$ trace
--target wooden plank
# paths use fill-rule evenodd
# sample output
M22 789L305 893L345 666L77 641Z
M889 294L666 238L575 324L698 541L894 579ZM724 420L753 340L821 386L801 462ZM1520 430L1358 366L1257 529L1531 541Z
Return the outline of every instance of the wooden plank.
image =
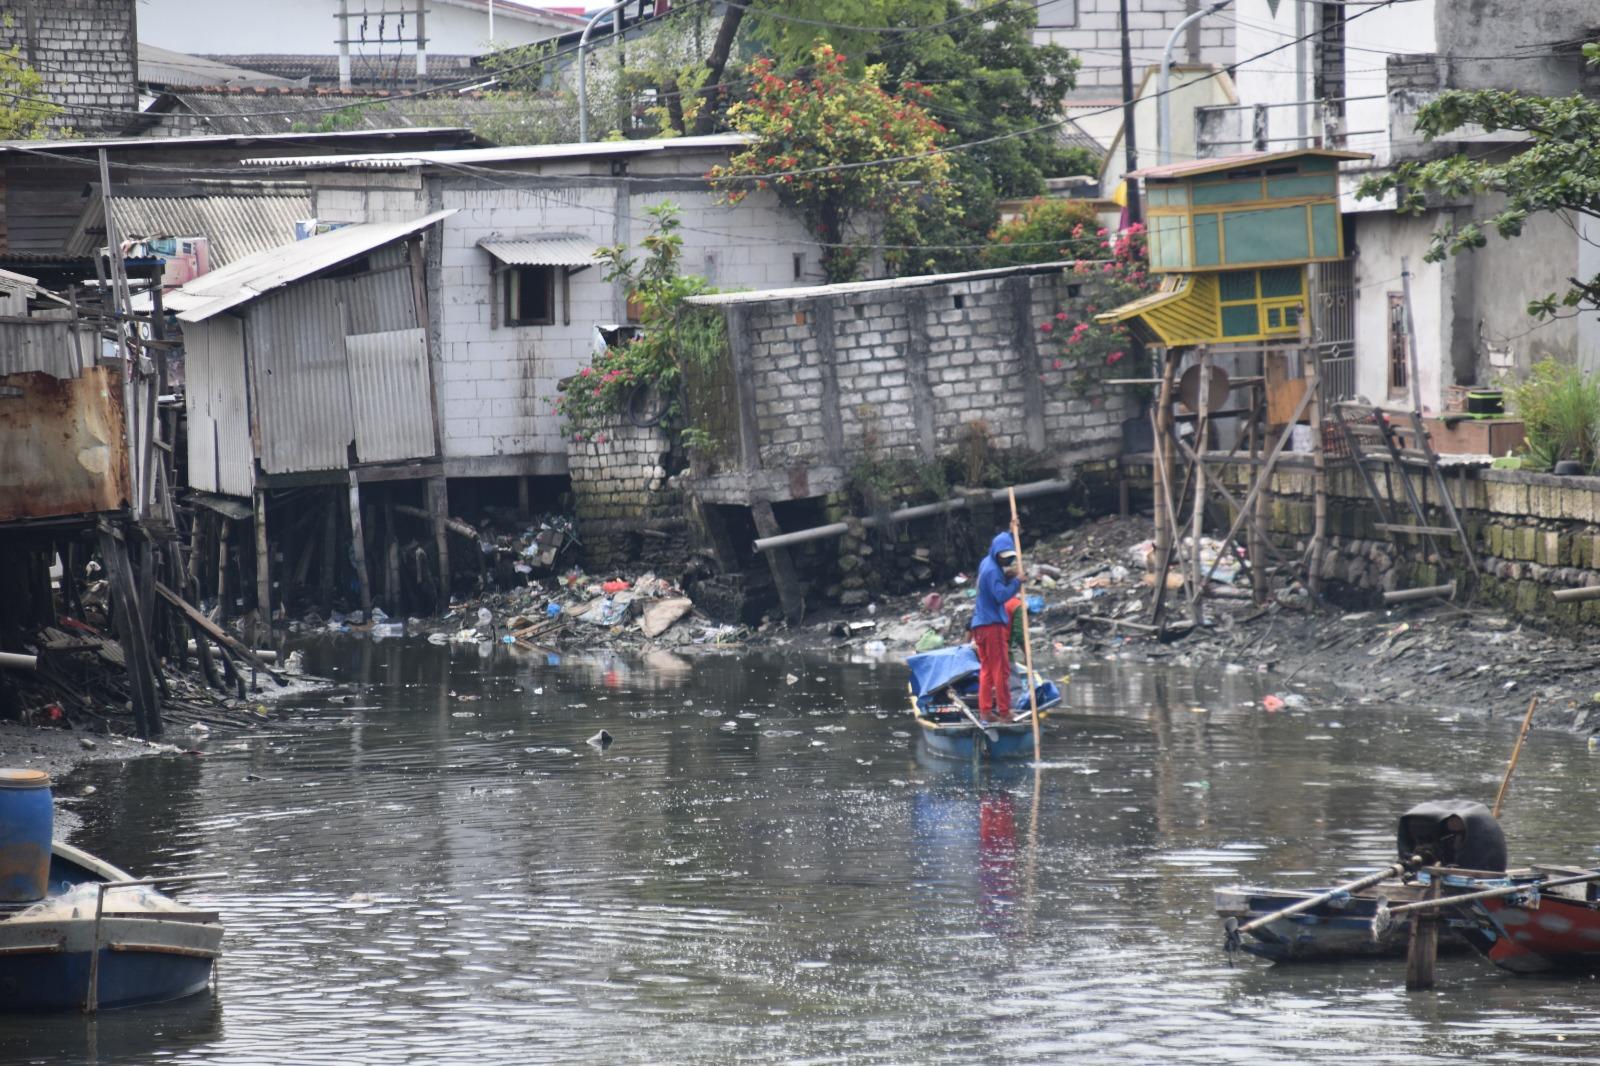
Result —
M1388 532L1408 533L1430 535L1455 536L1456 530L1452 527L1413 525L1385 523L1373 523L1373 528Z
M797 625L803 620L805 608L803 592L795 569L787 548L774 548L765 552L785 614L791 626ZM752 517L758 533L765 538L779 535L782 531L776 520L771 503L763 500L751 504Z
M349 472L349 501L354 559L363 611L370 614L372 603L371 587L366 555L359 484L354 470Z
M137 728L141 736L148 738L160 735L162 726L154 673L154 661L145 638L145 626L124 539L110 527L102 526L100 532L101 549L116 602L115 619L129 671Z
M223 646L271 677L281 685L285 684L283 677L273 669L250 648L230 635L206 618L204 614L162 583L157 582L155 587L158 594L183 613L204 632Z

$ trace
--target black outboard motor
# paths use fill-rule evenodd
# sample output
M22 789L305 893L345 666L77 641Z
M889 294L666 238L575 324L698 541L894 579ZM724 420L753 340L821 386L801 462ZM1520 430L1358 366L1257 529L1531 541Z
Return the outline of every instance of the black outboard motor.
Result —
M1507 848L1502 828L1487 808L1477 802L1457 800L1422 803L1412 808L1399 818L1397 835L1398 855L1402 862L1411 864L1414 856L1421 856L1423 865L1440 865L1502 874L1507 868Z

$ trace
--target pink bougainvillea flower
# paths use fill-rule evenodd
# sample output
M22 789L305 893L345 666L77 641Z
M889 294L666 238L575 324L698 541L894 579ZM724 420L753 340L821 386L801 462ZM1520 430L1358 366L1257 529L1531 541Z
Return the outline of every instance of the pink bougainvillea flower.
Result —
M1053 362L1053 369L1059 370L1063 368L1063 361L1060 359L1055 359Z
M1049 333L1054 329L1053 323L1045 322L1039 325L1040 332Z
M594 439L595 444L602 444L606 443L607 437L604 433L597 435Z
M1063 322L1067 321L1069 317L1065 311L1058 311L1055 316L1055 320Z
M1109 366L1114 365L1124 357L1124 351L1118 350L1108 354L1106 358L1106 364Z

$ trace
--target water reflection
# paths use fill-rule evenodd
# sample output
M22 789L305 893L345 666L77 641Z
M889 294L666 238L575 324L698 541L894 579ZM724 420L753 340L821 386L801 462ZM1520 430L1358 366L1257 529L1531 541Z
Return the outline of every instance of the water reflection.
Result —
M1493 794L1510 728L1330 704L1267 715L1257 674L1085 665L1046 731L1045 766L988 766L928 758L903 720L904 680L895 664L845 663L795 656L550 657L399 641L347 641L308 647L309 664L346 687L299 700L288 728L245 741L216 741L203 756L89 768L81 844L144 872L228 869L234 879L202 897L229 921L220 995L228 1020L188 1034L144 1011L117 1016L120 1061L441 1063L618 1062L1334 1062L1355 1056L1401 1062L1556 1061L1589 1053L1583 986L1509 979L1470 960L1443 965L1439 995L1405 996L1398 967L1227 968L1210 911L1211 886L1227 879L1320 880L1387 861L1393 817L1418 799ZM1506 822L1515 858L1588 858L1588 757L1563 737L1536 736L1525 753ZM80 1019L44 1027L0 1020L0 1061L89 1061ZM602 727L618 739L607 751L584 743Z

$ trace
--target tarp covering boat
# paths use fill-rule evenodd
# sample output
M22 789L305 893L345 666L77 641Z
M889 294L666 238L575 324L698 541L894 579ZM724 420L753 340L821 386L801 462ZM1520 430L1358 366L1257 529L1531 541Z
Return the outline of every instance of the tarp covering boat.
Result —
M1426 802L1415 806L1400 817L1397 832L1398 853L1402 861L1420 853L1427 863L1482 871L1503 872L1507 867L1507 846L1503 830L1488 808L1474 801L1454 800Z
M907 661L911 692L919 710L931 710L941 692L953 686L959 695L975 698L980 665L976 651L972 645L961 645L910 656ZM1018 712L1026 712L1029 707L1026 672L1023 667L1014 664L1011 679L1011 707ZM1052 706L1061 700L1060 688L1052 681L1040 678L1037 690L1038 703L1041 708Z

